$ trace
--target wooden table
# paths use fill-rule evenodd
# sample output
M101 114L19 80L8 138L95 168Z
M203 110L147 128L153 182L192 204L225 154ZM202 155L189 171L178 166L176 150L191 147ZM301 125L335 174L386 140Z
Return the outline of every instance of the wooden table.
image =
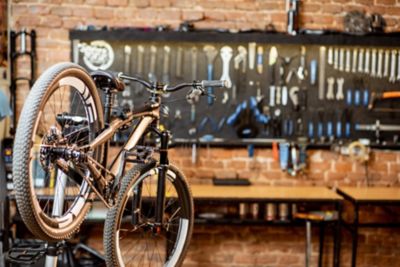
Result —
M245 186L225 186L203 185L192 185L191 187L193 196L196 203L200 202L219 203L241 203L245 202L266 203L295 203L332 204L335 208L340 218L341 214L343 198L335 192L325 187L281 187L257 185ZM335 221L334 243L333 266L339 266L340 262L341 223L339 219ZM322 266L324 235L324 222L320 222L319 258L318 262L318 266ZM268 223L265 220L264 224Z
M208 200L235 200L246 201L285 202L283 201L294 202L312 201L319 202L332 202L341 201L342 197L337 194L333 191L325 187L281 187L257 185L247 186L225 186L203 185L192 185L191 187L194 199L199 200L205 199Z
M353 187L338 187L337 192L341 195L353 205L353 223L345 223L346 228L351 231L352 237L352 251L351 266L354 267L356 266L357 251L358 245L358 230L360 226L379 227L400 227L400 222L388 224L368 223L360 223L359 218L359 209L361 205L389 206L390 205L400 205L400 188L376 187L365 187L361 188Z

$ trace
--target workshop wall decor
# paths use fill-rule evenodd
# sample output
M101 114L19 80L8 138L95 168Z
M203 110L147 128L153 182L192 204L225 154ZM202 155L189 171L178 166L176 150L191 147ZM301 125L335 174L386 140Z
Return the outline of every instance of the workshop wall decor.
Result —
M71 31L73 60L92 71L98 68L135 74L156 81L174 84L189 76L194 80L211 79L226 79L230 87L222 90L208 90L209 96L203 100L187 102L183 95L168 100L169 119L175 132L174 141L188 143L200 140L214 144L270 143L278 140L299 141L320 146L366 138L375 146L397 146L399 127L394 125L400 117L395 105L400 95L392 86L400 80L400 54L395 46L397 37L387 36L349 36L338 34L324 36L312 35L289 36L280 34L198 32L194 33L174 32L149 32L132 29L103 31ZM130 89L125 92L115 106L121 108L131 108L144 101L143 88L135 85L127 85ZM211 110L218 117L209 115Z

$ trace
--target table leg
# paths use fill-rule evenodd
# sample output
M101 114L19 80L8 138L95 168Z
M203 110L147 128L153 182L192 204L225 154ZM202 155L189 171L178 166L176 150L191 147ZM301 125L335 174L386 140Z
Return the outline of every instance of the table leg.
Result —
M319 253L318 266L321 267L322 267L323 253L324 244L325 228L325 224L324 222L320 222L320 226L319 241Z
M310 220L306 220L306 249L305 262L305 266L308 267L310 266L311 256L312 249L311 238L311 222Z
M355 203L354 210L354 219L353 223L352 240L352 254L351 265L352 267L356 267L357 250L358 244L358 232L359 214L359 208L357 203Z
M334 237L334 253L333 258L334 256L333 262L333 266L335 267L339 267L340 265L340 261L341 241L341 234L342 214L342 204L343 203L339 202L337 203L336 204L336 209L338 213L338 217L336 222L334 232L335 230Z

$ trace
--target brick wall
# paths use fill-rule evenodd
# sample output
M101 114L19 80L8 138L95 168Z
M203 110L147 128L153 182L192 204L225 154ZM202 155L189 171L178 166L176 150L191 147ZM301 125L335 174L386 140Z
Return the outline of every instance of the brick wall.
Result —
M286 18L284 1L260 0L114 0L14 0L12 4L12 28L18 30L22 28L35 29L37 34L38 69L39 73L56 62L70 60L70 45L67 31L80 25L114 26L152 26L160 24L171 24L174 28L184 19L206 19L195 24L200 28L227 28L238 29L257 28L262 29L271 22L279 31L284 31ZM192 183L210 183L212 177L245 177L258 184L281 185L353 185L366 186L365 166L351 161L347 157L328 151L312 151L308 152L309 168L305 175L293 177L280 171L278 163L273 160L270 149L256 149L254 158L249 158L245 149L200 148L198 161L192 165L190 149L174 149L171 156L178 165L182 167ZM196 229L186 266L304 266L303 240L305 231L301 228L201 226ZM342 18L347 11L357 9L370 13L377 12L383 14L388 26L387 31L400 31L400 0L303 0L301 4L301 28L342 29ZM397 257L400 246L400 230L367 229L361 231L359 266L371 267L376 266L400 266ZM399 186L400 153L382 151L373 151L368 167L370 185ZM344 232L342 260L344 266L349 266L349 236ZM18 106L22 105L27 89L21 89L18 98ZM329 266L331 256L329 252L323 261ZM94 239L90 242L101 249L101 243ZM24 73L27 62L22 61L20 71ZM313 254L314 262L317 255L315 246ZM328 247L332 246L331 242L327 242Z

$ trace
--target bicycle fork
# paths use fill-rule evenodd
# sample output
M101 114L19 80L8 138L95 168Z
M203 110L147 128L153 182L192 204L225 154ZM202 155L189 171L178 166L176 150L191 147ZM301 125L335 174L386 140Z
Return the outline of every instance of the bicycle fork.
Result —
M168 131L161 132L156 129L152 130L157 134L161 141L160 148L160 157L158 169L157 189L156 194L155 219L156 230L160 229L159 226L162 226L164 222L163 221L165 205L165 197L166 185L167 173L169 164L168 155L168 146L170 135ZM138 186L137 190L134 194L132 201L134 213L132 217L132 224L139 224L140 220L139 216L142 206L142 192L143 180Z

